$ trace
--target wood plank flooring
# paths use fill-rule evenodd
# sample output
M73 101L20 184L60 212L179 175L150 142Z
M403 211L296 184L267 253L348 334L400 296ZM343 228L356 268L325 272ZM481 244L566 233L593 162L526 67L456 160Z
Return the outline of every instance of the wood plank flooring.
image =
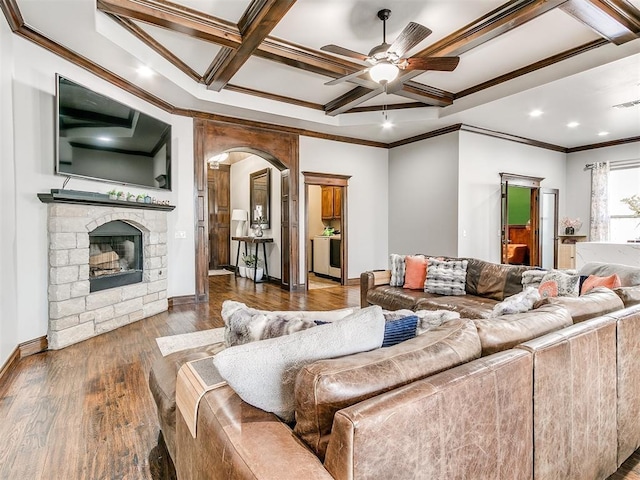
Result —
M190 332L222 326L220 307L224 299L234 299L258 308L273 310L303 309L308 310L323 310L359 305L359 287L339 287L314 290L307 293L289 293L272 284L254 284L250 280L228 276L209 277L212 298L208 305L177 306L166 312L58 351L45 352L20 360L16 369L0 383L0 480L77 479L175 479L175 473L162 442L158 443L159 431L154 404L147 386L149 366L160 354L155 341L156 337ZM640 451L637 451L609 480L640 480Z

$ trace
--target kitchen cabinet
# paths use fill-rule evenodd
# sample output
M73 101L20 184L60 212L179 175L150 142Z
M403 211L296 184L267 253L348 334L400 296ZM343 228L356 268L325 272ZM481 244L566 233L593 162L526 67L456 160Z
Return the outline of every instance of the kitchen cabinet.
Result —
M342 197L342 187L326 186L322 186L321 216L323 220L340 219L341 215Z

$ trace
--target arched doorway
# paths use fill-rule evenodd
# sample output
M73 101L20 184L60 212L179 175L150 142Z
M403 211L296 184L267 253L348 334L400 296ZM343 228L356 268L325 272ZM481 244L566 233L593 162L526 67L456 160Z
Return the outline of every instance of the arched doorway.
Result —
M281 283L284 289L295 290L299 287L298 198L298 181L299 173L298 158L299 144L297 135L251 126L244 126L213 120L197 118L194 122L195 227L196 285L196 302L208 302L208 276L209 248L208 241L209 227L207 165L206 160L225 151L241 151L255 154L263 158L276 167L281 172L281 253Z

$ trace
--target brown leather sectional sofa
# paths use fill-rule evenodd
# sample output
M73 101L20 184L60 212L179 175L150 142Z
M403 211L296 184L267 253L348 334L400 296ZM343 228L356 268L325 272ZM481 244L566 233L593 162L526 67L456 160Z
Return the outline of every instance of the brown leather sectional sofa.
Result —
M176 353L156 361L150 373L150 387L158 406L160 424L180 479L407 479L411 478L546 479L605 479L640 446L640 304L624 308L619 302L617 310L574 323L566 306L548 304L528 314L517 314L505 319L463 319L451 321L416 338L391 347L313 363L300 371L296 384L296 425L287 425L273 415L247 404L227 385L207 392L199 404L196 438L192 436L182 416L175 411L175 373L184 362L210 355L218 346ZM383 274L362 275L369 289ZM612 301L607 292L597 292L608 310Z

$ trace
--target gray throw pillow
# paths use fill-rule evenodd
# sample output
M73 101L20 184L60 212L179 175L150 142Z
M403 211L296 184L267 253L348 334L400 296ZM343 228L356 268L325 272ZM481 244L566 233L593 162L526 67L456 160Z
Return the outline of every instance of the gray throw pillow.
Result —
M385 320L380 306L372 306L360 310L338 321L284 336L227 348L216 355L213 361L220 374L244 401L256 407L275 414L285 421L290 422L294 420L294 388L296 375L302 367L317 360L338 357L375 349L381 347L384 335Z
M522 313L530 310L534 307L535 303L541 299L541 295L537 287L528 287L524 290L511 296L499 303L495 305L491 313L490 317L498 317L507 314Z
M444 261L433 258L428 258L427 274L424 291L430 293L449 296L456 295L465 295L466 273L468 262L467 260L454 260Z
M390 286L403 287L404 283L405 273L405 255L391 254L390 257L390 271L391 273Z

